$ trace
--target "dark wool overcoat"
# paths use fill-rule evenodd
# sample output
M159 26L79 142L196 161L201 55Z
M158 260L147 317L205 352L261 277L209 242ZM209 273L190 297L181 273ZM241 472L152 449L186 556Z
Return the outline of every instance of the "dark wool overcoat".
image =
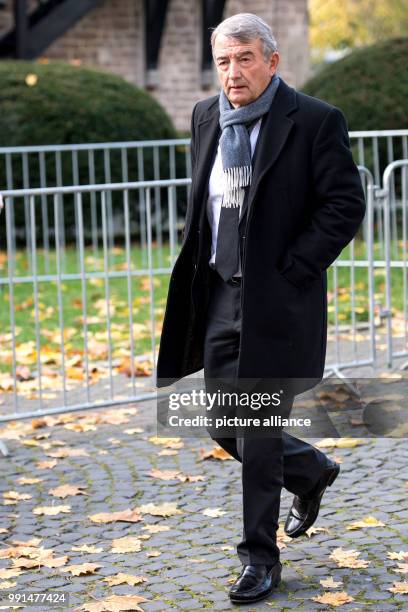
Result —
M242 318L238 371L239 378L303 379L295 391L300 392L315 385L323 377L327 339L327 269L356 234L365 214L365 201L358 169L353 161L345 118L339 109L315 98L302 94L281 80L270 110L263 118L253 161L253 178L246 204L246 219L240 225L240 245L243 261L241 296ZM209 176L220 136L218 95L196 103L192 114L191 131L192 185L187 209L182 246L171 275L157 365L157 387L162 387L203 368L205 318L208 296L211 233L206 212Z

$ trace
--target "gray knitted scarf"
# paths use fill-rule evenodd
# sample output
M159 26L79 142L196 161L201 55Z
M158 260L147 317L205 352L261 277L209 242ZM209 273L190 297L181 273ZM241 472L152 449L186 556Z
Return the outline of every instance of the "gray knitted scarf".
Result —
M227 207L241 207L243 202L245 193L245 187L251 184L252 177L251 146L249 134L246 126L250 124L268 112L279 84L279 78L275 73L268 86L258 98L253 102L238 108L232 108L226 95L222 89L219 100L220 116L219 121L222 132L220 139L221 156L225 180L225 185L222 206Z

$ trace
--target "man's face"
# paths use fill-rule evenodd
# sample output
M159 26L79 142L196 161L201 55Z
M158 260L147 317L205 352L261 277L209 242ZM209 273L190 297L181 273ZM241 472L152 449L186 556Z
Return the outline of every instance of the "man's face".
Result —
M262 41L258 38L246 43L241 43L236 39L220 34L215 37L213 52L214 59L221 85L232 106L236 108L249 104L258 98L268 85L277 68L279 60L279 53L274 51L266 61L264 55Z

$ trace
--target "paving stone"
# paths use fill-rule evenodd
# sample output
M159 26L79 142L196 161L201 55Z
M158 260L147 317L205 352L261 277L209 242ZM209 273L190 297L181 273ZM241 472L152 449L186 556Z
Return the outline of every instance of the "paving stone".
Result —
M73 607L91 600L87 593L103 595L109 592L143 594L152 601L142 605L145 611L202 610L209 601L212 610L236 610L229 598L230 578L237 576L242 567L236 553L236 546L242 534L240 466L238 462L199 461L199 448L211 449L214 445L207 438L183 439L184 446L175 456L157 456L161 449L146 439L155 433L154 423L155 411L154 402L138 403L138 415L132 415L127 423L120 426L101 425L96 432L84 432L80 436L57 425L51 430L55 438L64 439L68 446L86 448L90 457L61 460L53 470L34 470L43 480L40 486L18 487L19 491L31 493L33 499L7 508L1 525L10 528L10 534L0 534L0 541L7 546L10 539L27 540L35 536L42 538L41 546L54 549L55 556L70 555L69 564L91 562L100 563L103 567L93 575L75 577L58 575L59 570L42 568L38 571L27 571L17 578L19 587L58 589L69 591ZM407 549L404 539L408 531L406 496L403 490L403 473L408 461L407 440L367 438L363 447L327 450L327 454L342 456L341 479L325 495L316 526L329 528L331 533L323 533L289 542L281 552L281 560L284 566L281 585L268 599L251 605L250 610L325 610L310 598L324 591L318 581L329 576L343 580L343 589L362 601L341 607L342 611L367 611L365 600L377 602L368 607L379 612L405 609L408 596L395 596L385 589L393 583L405 579L392 571L397 563L387 559L387 552ZM170 517L143 516L141 523L92 524L86 516L100 512L112 512L151 502L157 504L174 500L184 514ZM0 492L16 487L16 478L33 473L33 462L44 455L38 449L10 441L11 456L4 464L3 485ZM48 489L63 483L87 483L89 495L52 501L71 504L72 513L65 516L33 518L32 509L38 505L50 505ZM145 523L169 525L171 531L154 534L143 543L141 553L112 554L110 548L112 539L131 535L148 534L141 528ZM335 547L360 550L360 558L371 560L369 567L358 571L339 567L328 557ZM204 474L205 482L189 483L155 481L146 474L153 466L162 469L177 469L190 474ZM133 587L122 585L111 590L101 579L121 572L146 576L149 582ZM371 513L385 523L387 527L347 532L346 525ZM104 547L102 553L90 554L71 551L71 545L80 543ZM283 489L280 522L284 520L294 495ZM222 507L228 514L216 519L205 517L201 511L207 507ZM122 433L125 428L140 427L142 422L145 434L130 437ZM147 557L148 550L161 550L161 557ZM121 445L110 444L109 437L120 439ZM0 560L0 568L10 566L8 560ZM97 454L103 448L108 449L109 455ZM316 443L320 438L309 438L309 443ZM221 546L230 546L233 550L222 550Z

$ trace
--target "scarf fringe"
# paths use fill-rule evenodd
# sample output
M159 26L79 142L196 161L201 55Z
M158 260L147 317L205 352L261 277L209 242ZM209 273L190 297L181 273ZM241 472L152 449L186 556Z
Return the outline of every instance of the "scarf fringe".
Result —
M245 196L245 187L251 184L252 178L252 166L243 166L241 167L234 167L224 170L225 184L225 193L222 202L222 206L229 208L232 207L241 207Z

